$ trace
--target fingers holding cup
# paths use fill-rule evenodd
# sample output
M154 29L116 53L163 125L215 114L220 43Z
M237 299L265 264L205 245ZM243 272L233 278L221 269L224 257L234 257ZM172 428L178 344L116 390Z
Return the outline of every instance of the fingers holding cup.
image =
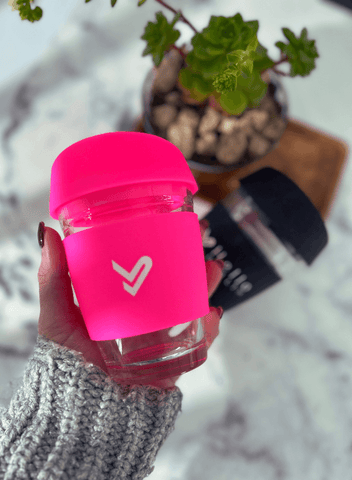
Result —
M219 333L219 323L223 313L214 307L210 307L210 311L202 320L206 333L207 347L209 348ZM221 282L223 275L223 266L214 260L206 261L206 272L208 288L208 298L210 298L216 290ZM200 221L200 225L202 240L203 242L206 231L209 226L209 222L203 218L204 221Z
M208 287L208 298L210 298L216 290L221 282L223 274L222 273L223 269L223 265L219 264L216 260L207 260L206 263L206 272ZM204 240L205 232L209 226L209 222L204 219L199 222L201 231L202 243Z

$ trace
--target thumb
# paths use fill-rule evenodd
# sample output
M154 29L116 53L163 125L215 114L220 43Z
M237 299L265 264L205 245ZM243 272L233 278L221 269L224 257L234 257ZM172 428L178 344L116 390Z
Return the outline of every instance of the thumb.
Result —
M78 325L73 325L73 318L77 319L76 311L78 307L74 304L74 299L71 280L69 273L65 250L60 236L57 231L49 227L45 227L44 240L44 245L42 249L42 258L38 273L40 305L40 316L38 326L38 333L47 337L52 338L59 334L65 333L69 334Z
M39 286L49 283L51 277L65 277L68 273L68 267L67 260L63 244L60 236L56 230L45 226L44 241L44 245L41 252L42 256L40 267L38 272Z

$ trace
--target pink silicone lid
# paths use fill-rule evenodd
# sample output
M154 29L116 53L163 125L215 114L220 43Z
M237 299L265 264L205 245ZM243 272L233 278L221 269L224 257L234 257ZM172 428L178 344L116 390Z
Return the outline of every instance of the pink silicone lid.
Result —
M64 205L84 195L113 187L158 181L182 182L194 195L198 190L198 185L181 151L170 142L158 136L150 134L137 132L111 132L90 137L79 141L73 144L60 153L54 162L51 171L51 177L49 211L52 218L58 219L60 211Z

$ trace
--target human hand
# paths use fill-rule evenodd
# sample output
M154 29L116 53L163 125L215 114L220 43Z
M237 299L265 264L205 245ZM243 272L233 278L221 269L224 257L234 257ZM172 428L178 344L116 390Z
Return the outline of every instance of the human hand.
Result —
M42 250L42 261L38 273L40 304L40 313L38 325L38 333L50 340L81 353L86 361L95 365L108 374L106 366L96 341L90 339L80 308L74 303L74 299L71 280L69 273L65 250L60 236L57 231L49 227L45 227L44 246ZM218 335L220 318L215 308L211 308L210 312L203 319L203 325L206 332L207 343L208 349ZM206 261L206 270L209 299L215 291L222 279L222 269L215 261ZM170 388L174 385L179 376L157 381L153 381L149 384L162 388ZM203 239L206 227L200 224L201 234Z

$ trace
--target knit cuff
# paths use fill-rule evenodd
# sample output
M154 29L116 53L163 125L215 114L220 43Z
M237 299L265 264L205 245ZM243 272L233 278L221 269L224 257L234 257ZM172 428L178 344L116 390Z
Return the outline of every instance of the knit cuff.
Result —
M11 400L8 410L1 419L1 449L0 472L14 472L6 478L20 478L15 476L22 468L32 473L27 478L37 478L40 472L46 478L57 477L59 472L63 472L65 478L82 478L100 480L119 478L143 479L153 471L152 465L160 448L174 428L177 416L181 409L183 395L178 387L166 390L144 385L122 386L113 381L108 375L95 365L87 363L81 354L38 335L36 344L25 371L22 385Z

